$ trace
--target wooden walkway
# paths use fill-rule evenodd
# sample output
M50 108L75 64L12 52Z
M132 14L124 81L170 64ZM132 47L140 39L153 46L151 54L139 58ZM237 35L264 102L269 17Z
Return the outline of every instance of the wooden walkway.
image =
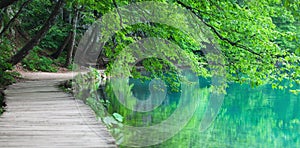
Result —
M82 101L76 100L70 95L63 92L57 87L61 81L55 80L41 80L37 81L29 81L17 83L8 87L9 88L5 91L6 97L6 105L7 103L6 111L0 118L0 148L9 147L23 147L27 148L36 147L76 147L80 148L87 147L116 147L115 141L108 132L105 126L101 124L101 122L96 120L95 116L92 110L86 105Z

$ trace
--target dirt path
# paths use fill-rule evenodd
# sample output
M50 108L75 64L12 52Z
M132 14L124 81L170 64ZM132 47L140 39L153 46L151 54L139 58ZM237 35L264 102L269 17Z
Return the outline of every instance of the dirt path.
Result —
M72 72L58 73L39 72L20 72L20 73L22 77L23 78L29 80L43 80L60 79L71 79L79 73Z
M57 73L41 72L29 72L19 71L19 74L20 72L22 78L28 80L59 80L66 80L74 78L74 76L75 76L80 73L83 74L83 73L87 73L89 71L75 72L61 72ZM100 73L104 73L104 70L99 70Z

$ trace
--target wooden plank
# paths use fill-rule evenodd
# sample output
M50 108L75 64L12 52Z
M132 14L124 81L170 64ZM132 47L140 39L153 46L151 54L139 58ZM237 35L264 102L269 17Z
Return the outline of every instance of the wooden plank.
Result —
M95 118L95 113L80 100L76 100L68 94L62 92L56 87L62 82L55 80L49 80L45 81L28 81L19 83L9 86L5 92L6 94L6 105L7 103L6 111L0 118L0 146L3 147L116 147L115 141L102 123Z
M5 93L10 94L18 94L29 93L44 92L60 92L62 91L58 89L60 88L47 86L42 87L40 86L38 87L30 87L15 89L9 89L5 91Z

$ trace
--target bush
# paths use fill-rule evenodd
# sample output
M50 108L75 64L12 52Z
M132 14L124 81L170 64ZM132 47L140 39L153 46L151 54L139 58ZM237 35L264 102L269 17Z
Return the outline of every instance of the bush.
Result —
M54 61L55 65L62 67L64 67L66 61L67 53L66 52L62 52L60 56L56 59Z
M7 61L12 54L13 47L11 42L8 39L4 38L0 38L0 115L4 112L3 105L4 105L3 101L4 97L1 91L4 87L14 82L15 81L14 77L17 76L17 73L8 71L11 70L12 70L12 65L8 63L7 62Z
M1 42L0 45L0 88L1 88L10 84L14 82L14 77L17 76L17 73L13 72L8 71L11 70L12 70L12 65L8 63L7 62L8 59L12 54L13 47L11 42L7 39L5 38L1 38L0 41Z
M52 59L47 57L41 56L38 54L40 50L40 48L36 47L31 52L22 62L22 66L27 69L33 71L53 72L57 72L58 71L57 67Z
M70 28L71 27L64 27L63 24L57 24L53 26L52 26L48 32L47 32L46 36L42 39L40 44L39 46L43 49L53 50L54 49L58 49L60 44L61 44L66 36L68 36L68 32Z

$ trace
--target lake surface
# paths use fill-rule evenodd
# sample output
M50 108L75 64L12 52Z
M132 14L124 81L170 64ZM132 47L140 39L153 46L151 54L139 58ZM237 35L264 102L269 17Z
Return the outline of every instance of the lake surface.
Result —
M228 88L221 108L216 118L205 131L200 131L199 127L210 93L204 86L200 91L202 99L196 100L189 101L201 101L193 115L185 125L179 132L167 139L160 142L153 147L204 147L296 147L300 146L300 97L289 92L289 90L275 90L268 85L252 88L248 85L234 84L230 84ZM113 99L110 100L114 106L109 108L109 113L117 112L124 116L124 125L128 125L136 127L148 127L163 123L173 114L175 114L181 99L186 99L195 94L187 94L183 97L181 93L167 93L166 98L160 107L156 108L152 111L143 113L126 108ZM144 100L150 95L149 87L149 82L143 83L131 79L131 84L135 84L132 89L133 95L139 99ZM128 137L120 141L134 145L134 143L139 142L145 143L135 137L139 135L130 130L124 130L124 134ZM150 135L143 140L152 142L155 137L161 136L161 133L144 133ZM183 109L180 115L190 114L190 110ZM193 104L186 104L186 108ZM107 91L108 95L112 92ZM169 130L173 128L172 126Z
M252 88L248 85L232 84L227 90L227 94L226 96L220 112L216 119L208 130L198 135L195 141L195 146L216 147L296 147L300 146L300 97L292 94L287 90L274 90L269 86L263 86L256 88Z

